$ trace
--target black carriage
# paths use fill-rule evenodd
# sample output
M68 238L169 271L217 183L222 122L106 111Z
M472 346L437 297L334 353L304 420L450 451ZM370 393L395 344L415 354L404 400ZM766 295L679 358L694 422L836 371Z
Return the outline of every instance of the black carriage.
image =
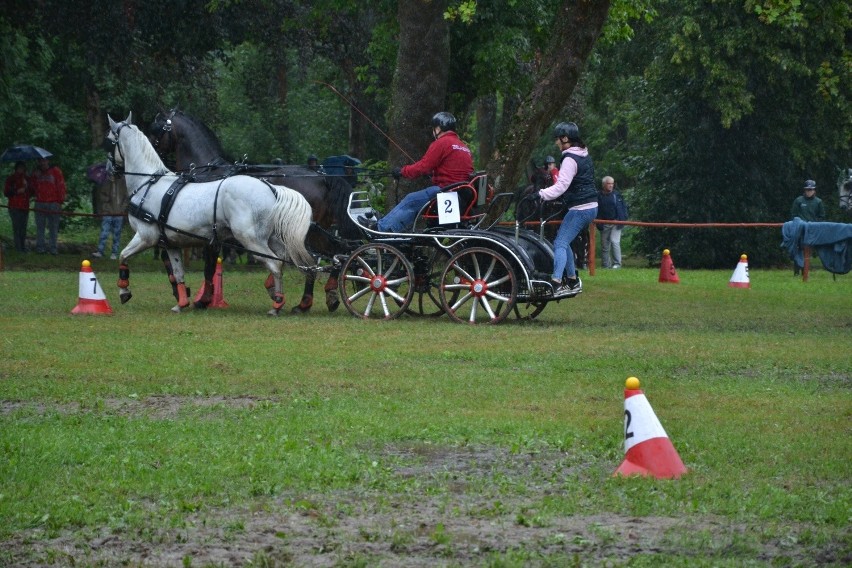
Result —
M352 314L363 319L393 319L406 312L423 315L447 315L455 321L473 324L497 323L514 314L518 318L531 319L540 314L548 302L565 298L554 298L550 275L554 253L551 243L535 232L522 228L516 220L514 227L497 225L514 200L508 192L491 197L485 172L477 172L470 181L443 188L436 198L422 208L410 233L387 233L363 227L366 242L347 255L335 258L340 267L339 292L341 301ZM374 214L367 192L352 192L347 212L352 220ZM450 223L441 223L440 208L448 192L457 193L459 215Z

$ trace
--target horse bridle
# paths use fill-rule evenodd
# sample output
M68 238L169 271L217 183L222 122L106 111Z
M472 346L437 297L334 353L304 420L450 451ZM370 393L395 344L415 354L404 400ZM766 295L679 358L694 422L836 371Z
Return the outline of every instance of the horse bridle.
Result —
M170 142L174 144L175 142L173 131L173 126L172 118L176 115L176 110L171 110L160 129L159 135L155 137L153 145L156 152L161 155L160 150L160 144L168 134Z
M121 130L129 125L125 120L116 125L114 129L111 128L110 133L114 136L115 140L111 140L108 136L107 139L112 145L112 149L107 154L107 160L111 169L115 174L120 175L124 174L125 168L125 162L124 157L118 142ZM116 148L123 161L119 167L116 163L115 156Z

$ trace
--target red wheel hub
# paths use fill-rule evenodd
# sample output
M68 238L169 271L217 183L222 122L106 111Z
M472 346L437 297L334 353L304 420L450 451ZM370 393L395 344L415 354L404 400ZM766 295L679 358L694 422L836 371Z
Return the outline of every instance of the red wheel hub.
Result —
M382 291L386 288L387 284L387 279L383 275L377 274L371 278L370 283L370 287L374 292L378 292Z
M480 297L484 296L488 290L488 285L486 281L480 279L476 279L471 283L470 288L471 291L475 296Z

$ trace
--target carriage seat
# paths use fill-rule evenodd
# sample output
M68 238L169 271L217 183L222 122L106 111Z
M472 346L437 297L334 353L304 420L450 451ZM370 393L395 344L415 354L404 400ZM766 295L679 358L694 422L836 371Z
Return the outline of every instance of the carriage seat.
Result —
M460 225L469 225L479 219L483 214L475 212L476 207L485 204L488 192L487 175L485 171L478 171L473 173L468 181L457 182L441 188L441 193L448 192L455 192L459 193ZM421 211L419 215L428 227L437 227L439 219L437 205L437 198L433 198Z

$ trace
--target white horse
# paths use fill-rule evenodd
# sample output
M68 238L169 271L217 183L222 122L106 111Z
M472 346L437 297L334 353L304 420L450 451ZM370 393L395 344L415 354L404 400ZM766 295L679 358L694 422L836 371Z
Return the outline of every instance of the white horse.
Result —
M304 244L311 220L311 208L304 197L289 188L271 185L257 178L240 175L202 183L188 183L178 190L164 219L160 218L161 209L168 208L169 199L163 199L180 177L167 169L147 138L131 121L132 112L126 120L118 123L108 116L110 129L107 139L114 144L109 159L111 167L125 175L130 200L128 219L136 234L120 254L119 282L121 304L130 299L128 258L157 245L167 248L168 258L164 258L178 303L172 310L178 312L189 305L180 251L180 247L195 246L218 239L234 238L247 250L262 261L270 271L272 282L267 282L267 288L274 304L268 315L278 315L284 303L282 276L283 262L290 261L300 267L311 266L313 261Z

